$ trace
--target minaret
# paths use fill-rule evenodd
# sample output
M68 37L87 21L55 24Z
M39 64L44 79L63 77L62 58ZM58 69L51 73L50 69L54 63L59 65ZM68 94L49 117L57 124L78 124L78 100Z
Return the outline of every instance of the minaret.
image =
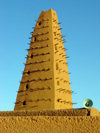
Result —
M14 110L43 110L48 109L46 110L53 109L66 109L71 108L73 107L72 98L71 92L69 75L68 70L66 58L65 47L64 49L63 41L56 12L51 9L47 11L42 11L33 31L31 40L30 47L28 51L27 60L25 64L25 67L20 85L16 101Z

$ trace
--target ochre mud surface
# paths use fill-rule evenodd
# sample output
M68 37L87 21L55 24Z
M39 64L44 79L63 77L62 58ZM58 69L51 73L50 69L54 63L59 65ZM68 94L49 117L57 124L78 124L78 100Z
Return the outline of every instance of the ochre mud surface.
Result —
M23 74L18 91L14 110L35 110L37 111L47 109L66 109L73 108L73 104L75 104L76 103L72 103L72 94L74 93L71 89L70 85L70 81L67 63L67 58L69 58L70 57L66 55L66 50L67 50L64 46L65 39L63 37L61 33L61 29L58 20L56 12L51 9L47 11L43 10L40 15L37 21L33 32L31 32L32 37L30 39L30 48L26 50L28 50L27 58L24 69Z
M35 111L14 111L4 111L0 112L0 133L100 133L100 116L99 111L94 108L90 108L92 109L75 109L57 110L53 110Z
M22 110L14 111L4 111L0 112L0 116L6 116L4 117L9 116L87 116L92 114L90 112L92 111L89 109L66 109L64 110L51 110L37 111L26 110L20 111Z
M45 110L39 111L27 110L23 110L9 111L2 111L0 112L0 116L6 116L4 117L9 116L96 116L100 115L100 112L96 109L92 107L93 108L87 109L82 108L78 109L66 109L52 110Z
M100 133L100 117L98 116L9 116L5 117L0 117L0 133Z

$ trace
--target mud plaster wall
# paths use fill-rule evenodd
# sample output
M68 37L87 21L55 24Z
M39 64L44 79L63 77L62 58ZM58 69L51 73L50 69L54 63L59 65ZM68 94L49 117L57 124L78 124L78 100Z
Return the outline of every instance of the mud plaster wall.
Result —
M53 110L35 111L28 110L14 111L1 111L0 114L0 133L100 133L100 117L99 112L97 109L93 108L89 109L71 109L57 110Z
M42 11L38 19L33 32L31 32L32 37L30 39L30 48L26 50L28 50L27 59L20 84L20 86L18 92L14 110L32 110L57 109L61 109L72 108L73 105L72 100L72 95L71 97L72 92L70 86L69 74L66 59L67 58L63 42L64 42L63 37L65 37L61 35L61 28L60 28L56 12L51 9L47 11Z
M4 117L0 117L0 133L100 133L100 116L67 116L10 116Z
M11 111L0 111L0 115L1 117L14 116L100 116L100 114L99 110L96 109L92 107L93 108L87 109L82 108L78 109L70 109L56 110L45 110L37 111L29 110L25 110Z

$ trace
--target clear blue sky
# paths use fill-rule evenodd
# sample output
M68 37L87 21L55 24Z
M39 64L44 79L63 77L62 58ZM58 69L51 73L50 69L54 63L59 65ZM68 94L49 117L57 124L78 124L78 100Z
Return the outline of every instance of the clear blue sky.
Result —
M51 8L57 12L58 20L62 23L61 27L63 27L62 34L66 36L67 43L65 43L65 47L69 49L66 53L71 58L68 59L69 67L69 72L71 72L70 79L72 83L70 88L78 94L73 94L73 102L78 103L73 108L79 108L83 107L82 103L85 98L89 98L93 100L94 104L94 107L100 110L100 0L37 0L0 0L0 110L14 110L14 104L16 100L17 93L22 75L22 71L24 70L25 57L28 52L24 50L29 47L27 44L29 41L30 34L29 33L33 31L32 28L35 24L35 20L37 20L42 10L48 10Z

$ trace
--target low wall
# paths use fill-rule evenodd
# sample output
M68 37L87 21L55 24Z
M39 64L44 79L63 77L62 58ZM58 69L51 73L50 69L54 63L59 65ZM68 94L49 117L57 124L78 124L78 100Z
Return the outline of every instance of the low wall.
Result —
M61 116L8 116L6 117L0 117L0 133L100 133L100 117L94 116Z
M31 111L16 111L0 112L0 133L100 133L100 114L96 115L97 111L95 109L89 110L84 109L82 110L66 110L48 111L41 111L37 112ZM71 113L74 112L74 114ZM71 115L71 116L68 115L72 114ZM90 111L89 113L87 112ZM84 111L84 116L83 114ZM80 112L82 113L79 113ZM76 115L78 116L75 116Z
M39 111L29 110L24 110L10 111L0 111L0 116L96 116L100 115L100 112L96 109L92 107L93 108L87 109L83 108L77 109L66 109L52 110L43 110Z

